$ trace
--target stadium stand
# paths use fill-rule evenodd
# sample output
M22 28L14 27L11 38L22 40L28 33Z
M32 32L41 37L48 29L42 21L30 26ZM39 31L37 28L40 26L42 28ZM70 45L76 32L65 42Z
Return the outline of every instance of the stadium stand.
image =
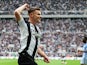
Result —
M21 0L23 1L19 0L0 0L0 14L13 14L13 11L18 7L27 2L27 4L28 2L30 6L37 6L41 7L41 8L44 12L46 14L57 14L55 13L59 14L63 14L66 13L67 15L67 11L70 11L69 15L70 14L74 14L72 13L77 14L83 14L83 12L86 8L87 10L87 1L85 0L54 0L56 1L52 0L29 0L31 1L27 0ZM78 12L73 12L76 11ZM50 11L52 12L49 12Z
M44 19L43 17L42 22L43 23L39 24L39 26L43 33L42 34L41 42L44 46L45 45L44 51L49 55L47 56L60 56L60 51L62 52L63 49L65 49L68 55L69 53L71 56L75 56L77 49L77 47L80 47L78 46L82 47L82 38L85 33L87 26L86 20L87 20L87 19L81 19L82 18L78 19L80 18L76 19L70 19L72 18L64 19L65 18L61 19L62 18L58 19L60 18ZM1 19L0 22L1 23L0 26L1 35L0 36L1 43L0 47L0 51L4 53L9 52L17 52L20 46L20 36L19 29L18 29L16 21L13 19Z
M30 6L40 6L42 9L42 13L43 15L41 16L44 16L41 23L38 25L40 28L42 32L41 44L45 47L43 49L49 57L61 57L63 51L64 49L66 53L65 55L70 57L77 56L78 56L77 53L77 49L78 47L82 47L83 46L82 41L82 37L83 39L84 34L87 34L87 14L85 11L86 11L87 3L87 1L85 0L55 0L57 1L51 0L29 0L31 1L27 0L0 0L0 12L1 16L0 21L0 56L16 56L14 55L19 56L13 52L17 52L20 47L20 32L18 28L18 24L16 22L14 17L11 18L11 16L6 16L7 15L12 15L14 10L15 9L21 5L26 2L30 4ZM55 16L54 18L50 17L52 18L46 17L45 19L45 16L50 15L50 16L52 15L54 16L55 14L59 15L63 15L63 17L58 16L60 17ZM75 15L70 18L68 15L72 15L70 14ZM80 18L79 16L80 15L84 18ZM64 16L65 15L68 17L64 18ZM77 16L75 19L74 16L77 15ZM82 15L86 15L86 16L83 17ZM6 17L4 17L5 14ZM28 18L26 17L25 17L26 19Z

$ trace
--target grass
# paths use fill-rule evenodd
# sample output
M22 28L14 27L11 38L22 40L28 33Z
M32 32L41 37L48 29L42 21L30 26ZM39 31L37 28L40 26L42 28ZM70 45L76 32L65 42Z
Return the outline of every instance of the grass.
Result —
M17 59L0 59L0 65L19 65L17 63Z
M62 60L51 60L51 62L49 63L45 63L45 62L41 60L37 60L35 61L39 64L38 65L80 65L80 61L78 60L66 60L67 64L62 64L61 61ZM17 63L17 59L0 59L0 65L19 65Z

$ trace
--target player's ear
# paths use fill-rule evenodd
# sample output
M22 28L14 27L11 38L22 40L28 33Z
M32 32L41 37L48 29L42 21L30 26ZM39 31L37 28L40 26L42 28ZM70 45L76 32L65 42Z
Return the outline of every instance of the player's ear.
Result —
M33 15L33 12L29 14L30 17L34 16Z

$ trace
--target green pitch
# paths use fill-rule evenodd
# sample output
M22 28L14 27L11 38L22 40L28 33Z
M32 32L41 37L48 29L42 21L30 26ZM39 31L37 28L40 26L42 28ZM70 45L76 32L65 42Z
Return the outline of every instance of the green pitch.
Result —
M41 60L37 60L35 61L39 64L37 65L80 65L80 61L78 60L66 60L66 63L65 64L61 62L63 61L59 60L51 60L51 62L50 63L46 63ZM0 65L19 65L17 63L17 59L0 59Z

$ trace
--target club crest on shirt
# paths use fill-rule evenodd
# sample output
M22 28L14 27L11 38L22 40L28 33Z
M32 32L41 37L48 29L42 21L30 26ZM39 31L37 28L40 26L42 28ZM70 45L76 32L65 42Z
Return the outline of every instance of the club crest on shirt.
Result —
M41 38L41 34L40 34L36 32L32 34L39 38Z

